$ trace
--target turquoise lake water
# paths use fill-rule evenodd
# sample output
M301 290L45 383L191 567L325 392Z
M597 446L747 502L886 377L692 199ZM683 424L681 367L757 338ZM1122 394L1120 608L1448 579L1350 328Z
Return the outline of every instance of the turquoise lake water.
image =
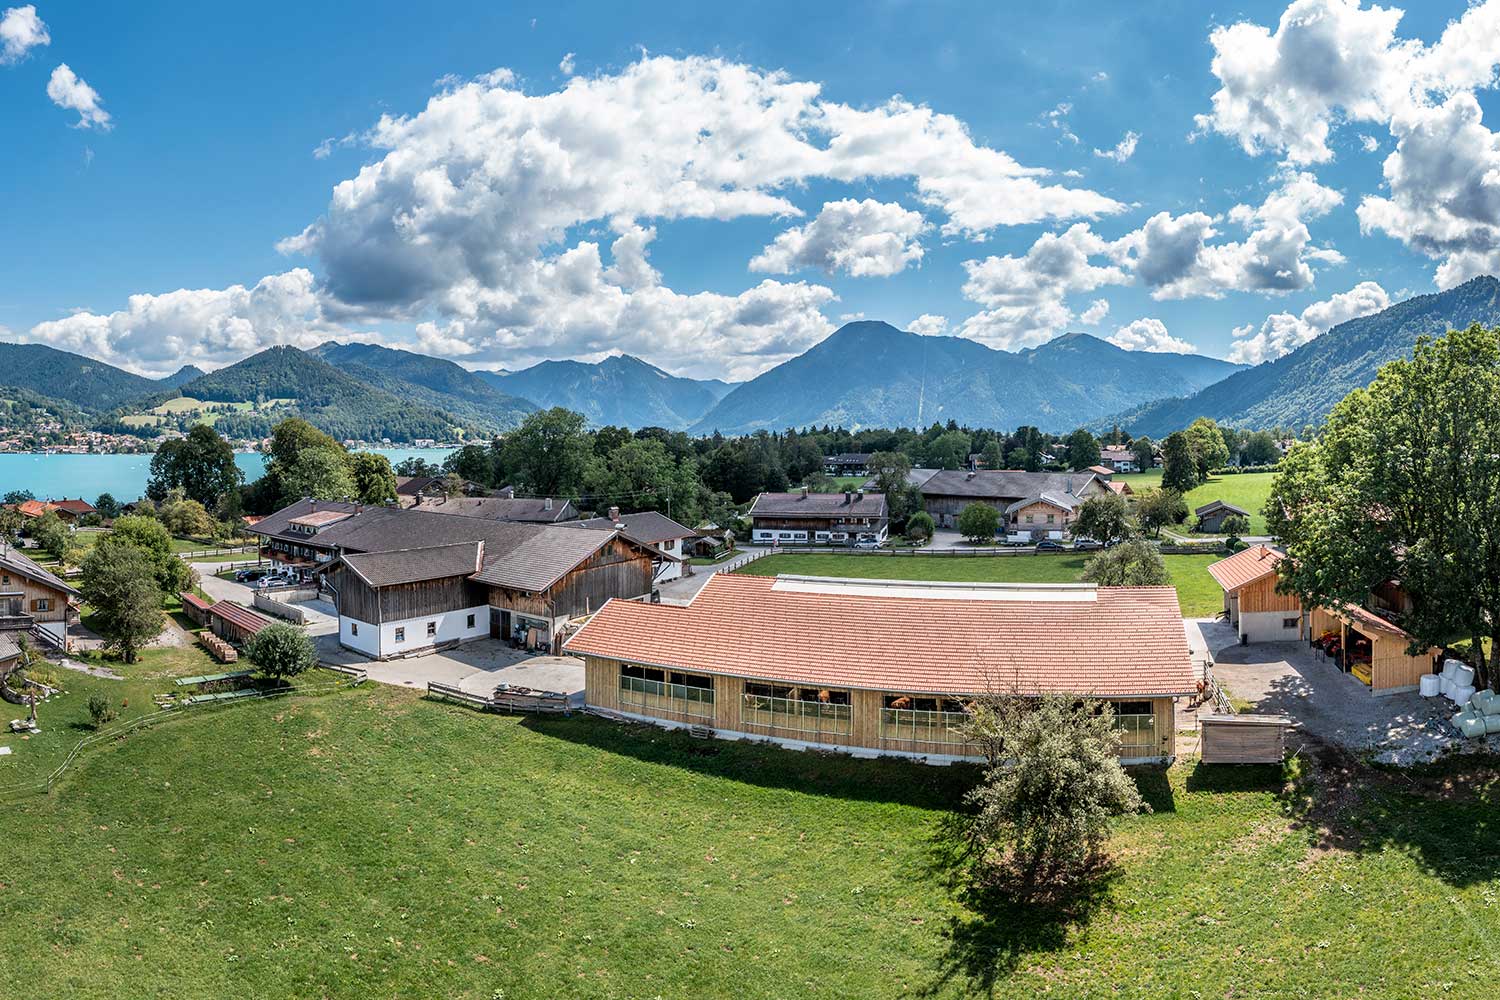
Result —
M151 455L39 455L20 453L0 453L0 494L19 489L29 490L39 498L81 497L92 502L99 494L108 492L123 503L143 495L150 473ZM381 449L377 453L386 455L394 465L409 457L419 456L437 465L449 452L444 449ZM258 453L240 453L235 456L247 482L260 476L264 468L264 457Z

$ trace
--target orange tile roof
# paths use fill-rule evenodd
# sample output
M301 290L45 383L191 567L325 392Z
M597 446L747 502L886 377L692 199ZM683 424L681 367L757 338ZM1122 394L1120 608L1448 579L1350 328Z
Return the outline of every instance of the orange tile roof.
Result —
M1234 591L1267 575L1276 571L1276 567L1284 554L1264 544L1256 544L1207 566L1208 572L1225 591Z
M32 517L40 517L54 509L53 505L47 502L33 499L21 502L15 509L25 516Z
M1135 493L1127 482L1106 481L1105 484L1108 488L1117 494L1124 495L1132 495Z
M1196 685L1176 594L1172 587L1073 589L1011 586L1003 598L995 585L940 585L869 580L845 581L715 574L687 607L610 600L566 645L568 652L671 668L823 686L940 694L974 694L1015 689L1030 694L1053 692L1107 696L1161 696L1191 693Z

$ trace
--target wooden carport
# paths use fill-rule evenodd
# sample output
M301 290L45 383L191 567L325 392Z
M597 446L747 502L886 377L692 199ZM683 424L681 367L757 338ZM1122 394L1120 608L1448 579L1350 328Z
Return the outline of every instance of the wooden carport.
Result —
M1407 650L1413 638L1400 627L1361 607L1348 605L1337 607L1316 607L1310 614L1310 638L1314 639L1328 631L1339 631L1341 640L1341 648L1347 652L1349 645L1349 634L1352 629L1371 641L1370 686L1373 693L1391 693L1418 688L1421 676L1432 671L1440 649L1434 646L1416 655L1409 655Z

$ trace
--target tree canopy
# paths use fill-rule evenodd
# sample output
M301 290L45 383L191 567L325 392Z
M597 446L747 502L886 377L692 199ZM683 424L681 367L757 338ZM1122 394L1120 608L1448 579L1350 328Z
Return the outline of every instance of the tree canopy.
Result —
M148 551L129 543L107 544L107 537L96 544L83 561L80 589L85 601L94 609L90 625L126 663L135 662L139 649L161 632L163 626L162 591L158 583L158 569Z
M159 503L173 490L180 489L186 497L207 508L213 508L225 493L238 488L243 475L236 463L232 447L211 425L200 423L194 425L183 438L166 441L158 449L151 461L151 475L146 488L146 496Z
M1097 438L1086 429L1080 427L1069 434L1066 440L1068 466L1075 471L1082 470L1099 464L1101 457L1101 450Z
M1143 540L1136 540L1099 551L1086 563L1082 580L1104 586L1163 586L1171 583L1170 575L1159 553L1154 546Z
M1309 604L1364 603L1372 586L1398 578L1414 603L1400 624L1412 635L1411 652L1469 637L1482 681L1494 685L1500 676L1484 655L1482 637L1500 651L1500 331L1475 326L1435 339L1419 338L1411 357L1386 364L1368 389L1355 390L1333 409L1320 442L1294 448L1282 461L1264 511L1271 531L1282 540L1288 556L1280 563L1281 585Z
M1129 531L1127 506L1124 498L1118 494L1110 493L1089 497L1080 505L1073 527L1074 535L1108 543L1126 537Z
M1001 523L1001 515L995 508L986 503L974 502L964 507L958 518L958 529L964 538L979 544L993 541Z

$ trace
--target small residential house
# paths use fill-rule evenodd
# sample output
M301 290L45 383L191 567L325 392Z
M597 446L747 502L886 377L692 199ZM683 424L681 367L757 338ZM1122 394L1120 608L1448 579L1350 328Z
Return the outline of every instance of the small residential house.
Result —
M884 542L890 525L885 495L860 489L831 493L812 493L805 488L796 493L762 493L752 502L748 515L752 525L751 541L756 544L798 545L805 544L851 544L857 541Z
M97 509L92 504L81 498L50 500L49 502L58 515L71 524L86 516L97 513Z
M68 625L78 621L81 596L78 591L54 574L42 568L29 557L8 542L0 539L0 631L31 631L34 627L42 640L66 650Z
M1225 521L1234 516L1249 518L1249 512L1232 504L1216 499L1195 509L1194 513L1197 519L1199 532L1210 534L1223 533Z
M824 470L826 474L834 476L861 476L869 474L869 467L872 454L868 453L841 453L833 455L826 456L824 460Z
M1100 465L1104 466L1117 473L1129 473L1141 471L1138 461L1132 449L1124 446L1108 445L1101 449Z
M1013 471L981 471L943 470L926 477L919 486L924 507L939 528L956 528L959 515L969 504L977 502L992 506L1010 521L1014 505L1047 495L1060 501L1066 498L1079 502L1091 496L1111 492L1103 479L1093 472L1061 473ZM1054 524L1059 511L1053 510Z
M689 540L699 537L697 532L678 523L660 512L648 511L622 515L617 507L610 507L607 516L567 522L567 525L602 530L619 530L629 537L656 550L660 554L655 561L653 572L653 583L659 584L680 578L683 574L684 561L689 557L686 546Z
M1012 533L1028 533L1033 539L1048 538L1060 539L1068 532L1082 500L1069 494L1041 493L1034 497L1025 498L1008 506L1005 512L1006 520L1002 530Z
M585 703L592 712L669 727L705 729L725 738L767 740L795 748L836 749L860 756L895 755L942 763L981 757L959 734L974 698L1003 689L1025 694L1087 695L1112 701L1121 737L1119 753L1126 763L1170 762L1175 756L1175 699L1194 694L1196 679L1175 592L1171 587L1102 588L1089 585L964 584L715 574L687 606L609 602L566 642L565 650L585 661Z

